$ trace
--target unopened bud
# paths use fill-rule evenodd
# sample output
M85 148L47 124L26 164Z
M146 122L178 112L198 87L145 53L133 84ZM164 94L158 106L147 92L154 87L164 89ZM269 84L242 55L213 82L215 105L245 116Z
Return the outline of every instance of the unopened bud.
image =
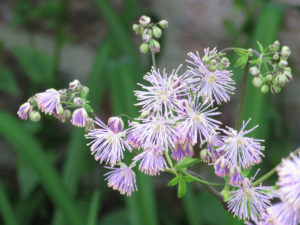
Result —
M58 105L56 109L56 113L57 115L61 115L63 113L64 109L62 105L63 104L58 104Z
M65 123L69 121L71 118L72 114L70 110L64 110L64 112L62 114L61 118L61 122Z
M288 58L290 56L291 52L289 47L287 46L283 46L281 50L281 55L286 58Z
M81 93L83 98L86 98L89 92L89 88L85 86L82 88L82 93Z
M143 15L142 15L139 20L139 23L144 26L149 25L151 21L150 17Z
M94 120L91 118L87 118L86 121L85 131L87 132L87 131L95 129L95 127Z
M156 53L160 52L160 46L159 42L153 39L151 40L150 41L150 48L151 52Z
M277 53L273 55L273 59L276 60L280 59L279 58L279 53L278 55Z
M69 83L69 89L73 92L75 92L79 90L81 86L80 82L78 80L74 80L74 81Z
M269 90L269 86L265 84L265 86L264 84L261 88L261 92L265 94L266 92L267 94Z
M200 157L203 161L203 162L207 163L210 162L210 158L211 160L209 153L207 149L204 149L200 151Z
M158 25L162 28L167 28L168 26L168 21L166 20L163 20L159 21Z
M119 117L110 117L108 120L108 126L110 129L111 130L115 133L117 133L121 132L124 128L124 124L123 120Z
M160 38L162 34L162 31L159 27L155 26L152 28L153 34L153 36L156 38Z
M277 40L273 43L274 45L279 47L280 46L280 42Z
M256 77L254 77L252 81L252 83L255 87L260 88L262 86L263 82L261 79L262 78Z
M288 64L287 60L281 59L279 63L279 66L282 67L286 67Z
M143 43L141 44L139 49L141 53L146 54L148 52L149 48L149 44L147 43Z
M142 40L145 42L149 42L152 36L152 30L148 28L146 28L143 32L142 36Z
M31 111L29 114L30 120L34 122L38 122L41 118L41 116L39 112L37 111Z
M251 67L249 71L250 73L251 74L255 76L257 76L259 73L259 69L258 68L254 66L255 67Z
M278 74L276 78L276 82L280 87L281 85L281 87L285 85L288 81L287 77L283 74L281 73L282 74Z
M266 77L266 78L267 81L271 81L273 78L274 77L270 74L269 73Z
M279 86L273 85L272 84L271 89L272 94L276 94L280 92L281 90L281 88Z
M289 67L285 69L284 74L286 77L289 83L293 78L290 67Z
M225 67L226 68L230 66L230 62L228 58L227 57L223 57L221 61L221 62Z
M135 33L138 34L139 34L140 30L140 28L141 26L137 24L133 24L132 28Z
M76 99L75 97L73 101L76 106L82 106L83 102L82 98L78 97L76 97Z
M209 56L205 55L202 57L202 61L206 64L210 62L210 60Z

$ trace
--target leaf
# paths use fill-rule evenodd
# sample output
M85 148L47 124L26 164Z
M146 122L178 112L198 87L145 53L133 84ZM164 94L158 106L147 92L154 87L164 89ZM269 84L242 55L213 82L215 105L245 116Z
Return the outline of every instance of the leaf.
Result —
M189 167L198 163L201 161L200 159L188 157L186 157L188 156L184 157L184 159L178 162L175 166L175 168L179 169L183 169Z
M244 49L234 49L235 52L240 56L248 56L248 50Z
M169 180L168 186L173 186L177 185L178 181L179 183L180 178L181 177L177 176L174 178L170 181Z
M248 55L243 56L239 57L234 66L235 67L244 67L247 62L248 58Z
M36 49L21 47L16 47L12 49L20 65L24 71L27 76L34 82L38 84L48 84L52 82L53 81L52 64L52 60L46 53Z
M192 182L195 181L192 177L188 176L185 176L183 177L184 181L188 182Z
M187 190L186 186L186 182L182 179L180 179L178 183L178 193L177 191L178 198L182 198L186 193L186 188Z
M93 108L88 104L84 104L84 108L85 108L87 112L94 112Z
M259 47L260 52L263 53L264 52L264 48L262 44L258 41L257 42L257 43Z
M17 84L13 74L10 70L0 63L0 91L4 92L11 95L15 97L18 97L20 94L19 88Z
M256 59L248 61L251 62L249 63L255 65L259 63L260 59L258 58Z

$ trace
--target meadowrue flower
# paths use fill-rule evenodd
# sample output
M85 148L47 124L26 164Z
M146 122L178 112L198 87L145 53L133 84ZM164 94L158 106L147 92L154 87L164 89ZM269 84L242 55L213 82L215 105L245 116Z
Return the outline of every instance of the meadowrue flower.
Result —
M178 107L179 103L179 97L186 95L185 85L176 85L175 81L178 81L178 77L177 74L180 67L177 68L179 69L171 71L173 72L168 76L164 69L162 75L159 70L152 68L151 72L145 75L144 79L150 83L150 86L146 86L142 84L138 84L143 90L134 92L139 102L135 105L142 107L141 113L150 112L157 112L161 113L163 112L167 114L171 112Z
M230 170L227 164L226 163L226 159L225 161L224 157L220 157L219 159L215 161L214 166L215 174L220 177L224 177L229 175L230 171Z
M264 212L260 215L259 220L255 219L252 220L254 221L249 222L251 221L246 221L246 223L244 224L249 225L274 225L274 223L273 223L271 218L270 215L265 212Z
M128 132L127 131L126 141L132 148L139 149L141 148L141 141L137 135L134 133L140 128L138 128L140 124L141 123L135 122L130 122L129 120L128 124L129 122L129 126L130 128Z
M81 84L77 79L69 83L69 89L73 92L74 92L78 91L81 87Z
M163 170L167 168L167 164L165 160L163 155L163 151L158 147L152 147L154 148L147 149L141 153L134 157L134 161L136 162L140 161L139 166L139 170L144 173L148 175L155 176L160 174L160 171L165 171Z
M47 114L52 115L53 113L57 113L58 114L60 103L60 97L58 92L54 89L49 89L44 92L36 94L36 98L37 104L40 110Z
M229 184L233 186L237 185L241 185L244 179L243 173L242 172L240 168L238 167L232 167L234 168L230 168L230 172L229 177L230 177L229 182Z
M259 126L256 126L248 130L244 130L250 121L250 119L245 123L244 121L242 127L239 132L233 129L228 127L228 131L224 130L225 136L223 137L224 145L219 148L218 151L225 151L223 156L226 160L229 167L241 167L245 169L249 169L252 166L261 162L261 157L264 156L262 152L264 148L260 143L264 141L260 139L249 138L244 136L254 130Z
M230 98L229 94L233 94L233 90L235 90L234 84L236 83L231 79L232 74L231 71L226 70L222 69L221 70L217 69L213 70L209 69L205 63L202 60L198 52L194 53L191 52L187 54L191 59L186 61L191 64L190 69L193 75L195 81L195 85L196 90L199 90L200 95L204 97L208 102L214 101L215 100L217 104L221 104L223 102L229 102ZM209 55L209 49L205 49L205 55L208 59Z
M175 121L169 118L166 118L158 114L156 115L151 115L145 118L138 118L141 123L137 123L133 126L129 128L128 133L130 136L137 137L137 143L145 149L149 149L153 146L159 147L162 150L167 150L174 145L177 137L176 132L174 126Z
M206 149L208 150L209 154L210 157L212 162L215 162L222 154L222 152L218 152L217 149L217 148L222 146L224 143L221 138L219 134L217 133L213 133L215 134L209 134L206 138Z
M71 122L74 126L81 127L85 127L87 118L88 118L88 114L84 108L80 108L78 109L77 109L73 112Z
M199 136L200 142L201 142L212 134L214 134L216 130L221 123L221 122L210 117L218 115L221 113L216 112L217 108L208 109L212 105L200 104L200 98L195 97L193 101L190 97L188 106L186 108L186 113L181 113L180 118L182 121L178 123L178 135L184 138L188 138L188 136L191 136L193 144L197 143L197 140Z
M17 114L21 119L26 120L28 119L30 111L31 111L31 107L30 103L27 102L25 103L20 106L18 111Z
M193 157L194 153L192 145L190 142L185 142L187 143L176 143L175 147L173 149L172 147L172 152L171 156L174 160L178 161L182 160L185 156L192 157Z
M272 225L298 225L300 222L300 213L299 209L297 210L294 209L290 204L285 202L280 202L282 203L278 203L268 208L267 207L267 212L271 219L270 220Z
M283 159L282 162L278 168L277 166L277 170L279 178L277 184L279 187L279 191L281 194L282 199L287 202L296 210L300 210L300 154L296 155L292 155L287 159Z
M108 126L113 132L117 133L121 132L124 128L124 124L123 120L119 117L110 117L108 120Z
M88 139L93 139L88 145L92 146L91 147L91 151L97 161L100 160L100 164L104 161L112 166L123 159L123 153L126 147L131 152L131 148L129 145L124 139L125 131L121 131L116 133L112 130L100 120L96 118L95 124L100 128L93 129L89 131L87 135L84 136Z
M265 187L261 186L255 187L252 184L252 179L245 178L241 184L238 190L232 191L230 192L231 198L228 204L228 210L236 216L237 216L241 219L250 219L254 220L258 219L259 215L264 212L267 207L271 205L270 199L273 197L272 191L272 187Z
M123 164L118 168L107 168L112 170L104 175L107 176L106 180L108 180L108 186L114 188L112 189L117 190L122 194L126 194L127 196L131 196L131 193L137 190L136 179L135 173L134 172L131 167L129 167L124 164Z

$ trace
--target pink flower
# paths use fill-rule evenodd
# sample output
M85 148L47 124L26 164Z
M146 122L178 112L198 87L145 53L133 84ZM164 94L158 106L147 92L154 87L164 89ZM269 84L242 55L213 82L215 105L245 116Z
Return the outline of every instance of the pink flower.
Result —
M59 111L60 99L59 93L54 89L49 89L44 92L36 94L36 99L39 109L45 113L51 115L54 113L57 113Z

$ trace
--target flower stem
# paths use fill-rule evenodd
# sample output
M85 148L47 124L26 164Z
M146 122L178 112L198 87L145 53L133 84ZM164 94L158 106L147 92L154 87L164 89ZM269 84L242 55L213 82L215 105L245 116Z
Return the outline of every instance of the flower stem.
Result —
M165 151L165 156L167 160L168 164L171 168L175 168L173 166L173 163L168 153L168 151Z
M155 70L156 68L156 64L155 53L151 51L152 59L152 64L154 65L152 65Z
M217 186L223 186L224 184L219 183L215 183L204 180L201 176L192 171L187 170L189 171L187 171L183 169L180 169L180 173L181 172L187 176L193 178L194 180L199 182L200 183L208 185Z
M244 71L242 86L242 90L241 92L240 99L239 103L237 116L235 125L235 129L237 130L239 129L239 125L241 121L242 114L244 103L246 90L247 82L247 78L249 66L249 63L251 58L252 57L248 56L248 59L245 66Z
M278 164L278 165L264 175L253 183L253 186L256 186L260 184L266 180L270 177L275 173L277 168L280 164ZM300 153L300 148L297 148L288 158L293 154L297 154Z

